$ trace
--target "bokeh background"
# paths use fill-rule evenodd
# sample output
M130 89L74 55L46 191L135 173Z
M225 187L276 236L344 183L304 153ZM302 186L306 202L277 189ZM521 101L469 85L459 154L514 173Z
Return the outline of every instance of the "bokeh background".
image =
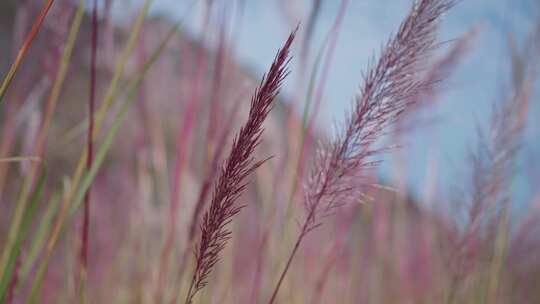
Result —
M428 178L434 178L446 191L460 171L459 164L468 152L468 146L474 144L477 135L472 131L478 125L487 125L488 116L482 114L490 111L493 101L497 99L511 74L508 60L512 55L511 44L521 45L535 30L540 10L537 2L533 0L507 1L474 0L461 3L444 19L440 34L441 41L452 41L470 31L477 30L476 34L461 63L455 70L439 95L440 102L427 113L432 120L428 128L419 128L407 146L409 187L418 195ZM352 95L358 88L362 72L373 55L396 29L410 6L410 1L351 1L343 18L332 66L328 78L321 112L316 119L326 130L343 117L343 113L350 106ZM243 66L262 73L274 55L274 46L279 44L280 38L298 23L306 23L315 1L253 1L246 0L224 5L234 20L228 27L235 40L235 51L233 55ZM315 50L319 49L339 12L340 1L321 1L311 45ZM530 112L530 124L526 133L526 150L520 158L520 167L524 169L530 164L530 158L540 153L537 116L540 112L538 104L532 104ZM180 18L193 4L189 1L162 1L155 4L154 13L171 19ZM515 185L521 204L527 204L534 194L534 185L527 183L528 177L517 177ZM186 29L192 35L200 37L203 11L199 6L187 20ZM428 163L435 163L438 169L435 176L427 176ZM295 96L295 78L286 87L288 96ZM383 175L391 176L391 168L384 168ZM297 100L295 106L302 109L302 100ZM137 1L128 1L132 6L137 7ZM290 102L295 103L294 98L287 98ZM119 2L119 7L126 7ZM125 11L119 9L119 14Z

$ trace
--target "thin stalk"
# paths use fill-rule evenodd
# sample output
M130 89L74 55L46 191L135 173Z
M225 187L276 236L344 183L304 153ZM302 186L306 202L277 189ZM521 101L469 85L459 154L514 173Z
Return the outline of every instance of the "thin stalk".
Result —
M302 231L296 241L292 251L288 258L287 262L284 269L281 273L275 288L270 299L269 304L271 304L275 302L277 295L282 284L295 256L297 252L300 247L302 241L308 227L308 221L306 221L303 226Z
M0 158L0 163L5 162L22 162L27 161L40 162L41 160L41 158L40 157L30 156L17 156L19 157L14 157Z
M493 258L490 266L487 293L487 301L484 303L496 303L497 296L500 285L501 276L504 265L504 262L507 255L508 243L508 206L505 206L499 219L496 229L496 235Z
M47 234L50 230L51 225L55 215L59 208L60 199L60 195L54 194L47 205L45 213L36 229L35 235L30 243L30 247L27 252L24 260L22 264L21 269L19 274L20 278L18 286L19 289L28 277L38 257L44 246L46 240Z
M89 104L89 123L87 141L87 158L86 167L88 171L91 168L93 163L94 115L96 99L96 75L98 39L99 32L98 15L97 0L94 0L93 4L92 15L91 53L90 81ZM85 287L87 278L88 264L88 252L90 217L91 188L89 188L85 195L84 202L83 221L81 235L80 264L80 284L79 288L80 298L80 303L85 303Z
M30 32L25 39L22 46L17 54L15 60L11 66L0 87L0 104L1 104L14 77L18 69L30 47L34 39L38 33L41 28L44 21L49 11L54 3L54 0L47 0L47 2L39 14L32 27Z
M19 232L14 243L13 248L9 254L9 257L4 271L0 275L0 303L4 303L9 293L13 294L17 283L17 266L20 262L20 258L19 255L23 244L29 233L43 190L46 177L46 169L43 168L37 183L36 188L29 200L29 203L24 211L24 214L18 230Z

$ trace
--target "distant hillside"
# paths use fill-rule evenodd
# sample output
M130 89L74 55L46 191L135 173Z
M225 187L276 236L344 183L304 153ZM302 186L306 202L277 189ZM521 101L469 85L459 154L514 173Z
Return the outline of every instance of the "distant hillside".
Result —
M195 126L190 141L185 144L190 146L185 181L194 191L182 191L185 200L193 204L202 179L208 169L209 155L206 148L210 116L216 114L213 135L219 137L233 114L231 132L225 146L218 147L226 153L233 136L247 115L251 96L262 75L255 75L241 66L226 52L220 65L216 64L217 53L206 49L197 41L179 31L168 48L149 74L139 96L124 124L102 171L108 189L122 188L122 181L114 178L110 180L106 177L110 171L129 166L138 161L148 162L155 156L156 151L148 151L144 145L150 141L161 140L165 150L161 151L162 163L171 173L175 158L176 140L185 119L186 105L194 93L193 85L199 86ZM14 154L23 154L28 150L39 123L51 82L55 75L61 50L75 7L59 1L53 8L19 73L8 96L10 106L20 110ZM85 133L72 132L87 116L87 99L89 88L89 21L87 17L80 32L68 77L52 123L46 158L51 171L50 183L58 184L62 176L71 175L85 140ZM270 163L259 170L256 181L252 184L252 193L272 191L261 185L272 184L274 179L285 185L292 185L294 164L299 154L301 123L285 102L278 101L265 126L262 143L257 152L264 157L275 156ZM113 27L111 32L102 33L100 43L98 97L101 104L116 62L125 44L128 28ZM138 70L172 26L166 20L152 19L145 23L138 45L126 67L124 82ZM34 16L39 9L39 5L16 9L12 1L1 1L0 10L8 18L1 18L0 29L0 40L3 44L0 53L5 62L1 70L3 75L7 68L5 58L10 58L15 19L26 20L23 15ZM216 82L215 69L219 66L222 75L219 80L219 94L211 101L211 91ZM200 83L195 82L201 62L204 66ZM16 192L18 180L11 179L10 191ZM2 122L6 120L7 108L0 108ZM211 114L210 107L218 107ZM286 171L275 169L282 166ZM218 145L216 140L211 147ZM27 21L24 33L29 25Z

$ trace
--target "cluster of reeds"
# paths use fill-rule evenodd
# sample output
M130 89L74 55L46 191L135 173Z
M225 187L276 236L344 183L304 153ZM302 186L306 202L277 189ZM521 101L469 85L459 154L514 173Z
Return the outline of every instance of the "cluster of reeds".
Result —
M342 0L336 19L313 64L310 49L323 2L314 0L305 27L298 26L288 37L259 83L233 63L234 44L240 32L239 23L231 17L242 15L245 3L240 0L232 10L225 1L207 1L203 8L201 40L196 42L180 33L181 21L174 25L148 17L153 0L146 0L130 28L118 36L111 18L112 0L91 3L49 0L37 9L33 2L17 6L16 17L25 33L0 86L0 205L0 282L0 303L351 303L536 303L539 299L540 270L538 228L540 224L540 212L536 206L517 223L511 223L512 184L535 90L540 31L532 35L525 51L514 46L511 85L493 110L488 131L479 131L480 138L467 163L471 174L454 204L464 216L427 209L410 197L375 177L384 155L397 149L409 125L420 128L418 113L437 101L442 83L458 65L477 29L456 40L438 60L434 60L443 46L436 38L442 17L459 3L453 0L415 0L399 27L368 66L350 110L330 138L313 149L314 143L323 137L314 126L319 111L348 1ZM295 37L304 34L299 48L301 84L307 83L304 117L298 117L294 108L278 101L280 89L288 76ZM48 61L44 73L31 73L41 60ZM428 197L425 201L442 206L449 199ZM62 41L62 48L49 48L48 37ZM27 27L23 22L28 15L37 15ZM50 12L58 20L47 27ZM179 53L183 57L181 66L174 60ZM23 85L33 84L28 95Z

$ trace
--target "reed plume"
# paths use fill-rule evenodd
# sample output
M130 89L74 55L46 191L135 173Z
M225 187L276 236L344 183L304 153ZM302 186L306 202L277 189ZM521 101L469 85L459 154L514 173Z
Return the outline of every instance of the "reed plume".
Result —
M534 83L537 78L537 73L534 68L538 62L535 58L523 58L523 62L529 62L530 68L517 64L517 58L522 56L514 52L511 67L512 74L510 92L493 107L488 128L484 130L478 126L478 142L469 153L469 161L471 170L469 179L470 193L462 198L466 213L465 223L462 230L452 245L453 253L448 264L451 268L451 277L449 293L445 302L450 303L455 302L462 288L462 282L471 276L471 267L480 261L481 250L487 249L496 253L502 253L501 249L495 247L497 243L503 236L502 229L507 229L508 214L511 202L511 183L516 170L516 162L524 137L524 131L526 126L528 109L533 92ZM498 286L489 285L496 290L489 290L488 295L493 297ZM497 274L489 279L494 281L499 279ZM496 254L491 258L495 260Z
M187 295L185 303L192 303L194 296L207 285L207 280L214 266L218 262L220 253L224 248L231 237L231 232L228 225L234 217L244 206L238 205L237 201L247 186L246 178L256 169L267 160L255 161L253 154L254 150L259 144L263 130L262 125L271 109L276 96L279 92L282 83L289 73L288 64L290 60L289 51L296 34L296 29L290 35L284 45L278 52L267 75L263 76L262 81L252 97L248 119L234 139L230 153L223 166L220 174L215 184L210 205L204 214L201 226L201 237L195 253L195 268Z
M420 75L428 59L436 47L436 33L441 16L456 3L451 0L422 0L415 3L398 30L397 34L386 43L378 61L369 65L368 72L363 77L363 85L353 104L352 111L346 117L345 127L336 134L336 139L330 144L322 147L318 153L316 162L305 188L304 199L304 207L307 214L298 237L284 269L275 288L269 303L274 303L281 285L296 253L306 235L321 224L321 219L331 214L337 207L352 201L359 201L363 198L362 189L366 184L362 175L364 171L376 167L380 161L372 158L392 147L388 146L380 148L374 146L376 142L408 107L416 102L414 97L433 86L432 82L423 80Z

